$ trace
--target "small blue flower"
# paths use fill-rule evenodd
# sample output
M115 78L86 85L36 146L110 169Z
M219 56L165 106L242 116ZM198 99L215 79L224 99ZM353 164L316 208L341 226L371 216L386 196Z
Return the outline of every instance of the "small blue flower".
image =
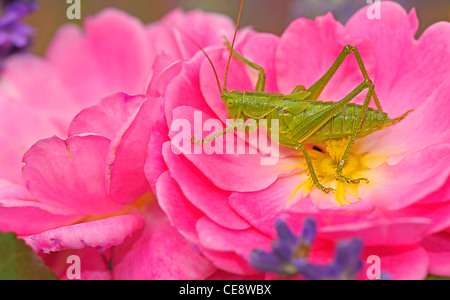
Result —
M275 227L278 237L272 244L272 252L268 252L258 249L254 250L250 255L250 264L257 269L266 272L278 274L285 277L291 277L299 275L312 280L320 280L353 279L358 275L362 268L362 262L360 258L362 248L362 244L361 240L355 238L348 241L338 241L334 259L330 264L324 265L320 265L309 262L307 257L316 235L316 224L315 220L311 218L306 218L302 231L299 236L295 235L284 221L280 219L276 220Z
M21 20L26 16L34 11L37 7L37 1L33 0L22 0L18 1L4 0L1 3L3 14L0 19L0 62L5 58L10 55L20 51L28 47L31 43L30 36L35 32L31 26L21 23Z
M294 276L298 274L298 269L296 265L302 260L305 260L311 246L314 240L316 232L316 223L314 219L309 218L305 220L302 232L299 236L295 235L284 221L280 219L275 220L275 227L278 237L279 238L272 243L272 252L268 252L258 249L253 251L250 255L250 263L253 267L262 271L279 274L285 276Z

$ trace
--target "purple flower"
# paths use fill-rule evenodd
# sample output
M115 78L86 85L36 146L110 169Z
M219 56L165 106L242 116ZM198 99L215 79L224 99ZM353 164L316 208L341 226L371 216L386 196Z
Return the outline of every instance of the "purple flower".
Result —
M316 223L314 219L309 218L304 221L302 232L299 236L294 234L286 223L280 219L276 220L275 225L278 237L272 244L272 252L268 252L258 249L254 250L250 255L250 264L257 269L266 272L278 274L282 276L290 277L301 275L307 279L316 280L354 279L358 275L362 268L362 263L360 256L362 249L362 244L361 240L355 238L348 241L342 241L338 242L334 259L330 264L324 265L320 265L309 262L307 258L310 249L313 243L316 233Z
M275 226L278 236L278 240L275 240L272 244L272 248L273 252L268 252L258 249L254 250L250 255L250 264L257 269L286 276L294 276L298 274L298 270L295 263L299 260L305 259L315 237L316 229L316 223L314 219L306 219L300 236L296 236L285 222L278 218L275 222Z
M298 263L297 266L300 274L309 279L314 280L349 280L353 279L358 275L362 268L362 262L360 258L360 254L362 249L362 244L361 240L355 238L348 241L338 241L337 247L334 259L329 265L318 265L303 261Z
M21 23L21 20L37 8L37 2L33 0L22 0L18 1L4 0L1 3L3 14L0 19L0 61L10 55L20 51L28 47L31 43L30 35L33 34L34 30L31 26Z

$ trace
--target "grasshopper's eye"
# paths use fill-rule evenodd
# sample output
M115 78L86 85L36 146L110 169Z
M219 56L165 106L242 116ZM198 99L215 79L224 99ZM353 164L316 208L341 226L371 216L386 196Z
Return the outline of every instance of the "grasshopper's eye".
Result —
M233 99L228 99L226 104L228 104L226 105L230 107L234 106L235 102L235 100Z

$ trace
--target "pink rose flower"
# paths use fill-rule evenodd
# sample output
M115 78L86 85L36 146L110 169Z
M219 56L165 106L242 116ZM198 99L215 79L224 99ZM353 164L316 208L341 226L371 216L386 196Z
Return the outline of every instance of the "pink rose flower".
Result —
M236 49L242 56L264 67L267 75L266 91L289 94L299 83L308 87L324 74L347 43L357 47L365 63L384 111L392 118L414 109L405 119L391 127L372 134L356 142L343 172L350 177L367 177L371 183L349 184L335 181L332 154L309 149L323 183L336 189L335 193L324 194L310 182L303 155L291 149L281 148L276 165L263 165L260 160L271 156L251 140L246 142L243 154L210 154L212 145L193 145L189 143L190 134L200 139L223 128L227 115L209 62L199 53L190 60L181 64L181 71L168 83L164 92L163 116L155 123L149 147L145 173L155 191L158 202L172 223L187 240L198 248L219 269L244 276L260 273L248 264L249 255L253 249L270 249L270 243L277 238L273 223L279 218L285 220L294 233L298 234L306 217L316 218L318 229L316 240L311 250L310 259L317 263L330 261L338 240L356 237L361 239L364 245L362 256L364 264L360 278L366 278L366 258L376 254L381 260L381 269L395 279L422 279L429 273L450 277L450 218L449 174L450 170L449 99L450 79L450 24L443 22L432 25L417 39L413 38L419 25L415 11L407 12L394 2L381 2L381 19L369 20L365 9L360 10L343 26L329 14L312 20L296 19L280 37L263 33L243 37ZM337 102L364 80L353 56L349 56L321 95L320 100ZM228 90L253 91L256 80L255 72L233 58L227 84ZM224 73L229 51L225 47L207 49L220 76ZM232 139L230 132L223 140L223 147L234 146L239 137ZM207 130L206 122L211 119L221 120ZM187 127L188 133L184 140L179 137Z
M181 27L199 40L200 45L223 44L223 35L232 36L233 24L227 18L198 11L187 13L176 10L156 24L144 25L134 18L116 10L106 10L95 17L86 18L84 33L72 25L66 25L57 34L43 59L30 54L13 57L5 62L5 69L1 76L0 109L0 230L15 232L44 257L47 263L62 278L66 278L67 255L77 254L83 262L81 279L201 279L211 276L227 276L191 247L170 223L155 201L144 171L147 149L153 123L161 113L159 99L139 94L159 95L159 89L166 84L163 74L167 66L191 57L198 50L189 39L182 38L177 27ZM114 256L115 273L110 272L108 261ZM21 160L24 153L24 167L21 175ZM123 246L112 251L112 246ZM36 140L57 134L48 139ZM86 107L75 117L75 113Z

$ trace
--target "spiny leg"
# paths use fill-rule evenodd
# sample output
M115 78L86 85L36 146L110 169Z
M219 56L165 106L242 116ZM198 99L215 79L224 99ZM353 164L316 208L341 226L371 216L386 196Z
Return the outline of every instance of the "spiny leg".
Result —
M344 182L358 184L362 181L366 181L367 184L370 181L366 178L356 178L354 179L348 178L342 175L343 168L348 157L350 153L352 147L356 139L356 137L360 131L366 115L370 101L374 94L374 87L373 83L370 83L368 92L365 100L363 105L363 109L358 118L352 129L352 133L344 153L341 158L336 171L335 176L337 180L346 181Z
M247 59L243 57L238 53L236 51L232 50L232 55L237 59L252 68L258 71L258 80L256 84L255 91L256 92L264 92L265 88L265 84L266 74L264 68L260 66L255 63L250 61ZM229 42L225 36L225 44L230 51L231 51L231 46Z
M280 136L279 139L279 143L284 146L296 149L296 150L300 150L303 152L311 178L315 186L319 189L326 193L334 191L334 189L332 188L327 188L322 185L318 179L316 174L314 168L312 161L309 154L303 144L297 142L288 138L287 138Z
M312 93L306 100L317 100L325 87L334 75L348 55L352 53L354 54L359 67L363 76L366 81L370 79L360 54L356 47L350 45L346 45L333 64L327 72L316 82L307 90ZM378 110L382 112L382 109L377 96L375 92L373 92L373 97Z

